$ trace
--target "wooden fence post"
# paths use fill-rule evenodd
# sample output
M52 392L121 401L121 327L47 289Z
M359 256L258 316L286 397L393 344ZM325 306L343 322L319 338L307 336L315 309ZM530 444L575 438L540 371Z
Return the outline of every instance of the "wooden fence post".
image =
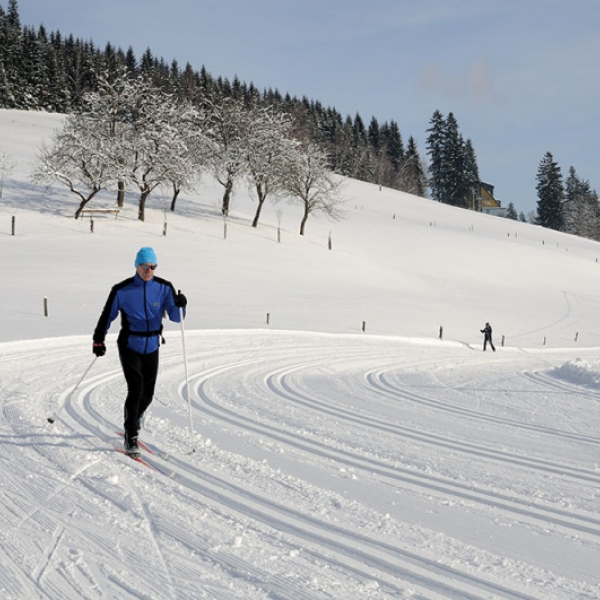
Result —
M363 321L362 324L362 332L366 332L366 321Z
M44 304L44 313L45 317L48 317L48 301L47 297L44 297L43 306Z
M16 216L13 215L12 218L12 236L15 236L16 228Z
M439 339L442 340L443 338L443 326L440 326L439 333Z

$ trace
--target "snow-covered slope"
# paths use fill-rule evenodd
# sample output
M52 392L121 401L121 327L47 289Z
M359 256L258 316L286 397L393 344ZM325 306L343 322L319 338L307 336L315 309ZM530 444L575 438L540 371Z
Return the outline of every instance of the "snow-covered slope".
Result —
M524 224L467 212L355 181L346 182L346 218L339 222L311 218L304 237L298 235L300 211L285 203L268 207L257 231L249 227L254 205L245 190L239 188L225 238L218 185L207 179L197 192L180 198L176 214L165 214L169 197L150 197L146 223L137 222L134 196L117 217L96 217L92 234L89 219L74 221L75 200L64 189L40 190L28 180L38 143L60 124L61 116L0 110L0 150L21 161L5 185L0 207L0 252L4 275L0 293L0 597L15 599L269 599L460 598L561 599L600 598L600 489L598 273L599 244ZM156 248L160 274L186 293L189 303L185 334L192 403L188 411L181 331L176 324L167 324L157 393L143 433L148 467L118 454L124 386L114 343L118 324L113 325L107 356L92 362L91 333L112 284L132 274L135 251L144 244ZM493 324L497 351L482 353L480 330L487 320ZM64 401L65 407L53 427L46 420ZM112 196L95 199L94 207L113 206ZM73 387L91 364L89 374L73 394ZM277 243L278 215L282 221L281 243Z

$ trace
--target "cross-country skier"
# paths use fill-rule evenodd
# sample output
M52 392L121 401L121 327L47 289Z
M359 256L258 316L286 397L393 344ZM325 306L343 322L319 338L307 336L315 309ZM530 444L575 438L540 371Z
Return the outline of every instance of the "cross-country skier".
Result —
M488 342L495 353L495 348L492 341L492 330L491 326L489 322L486 322L484 329L480 330L484 335L484 337L483 350L486 351L486 347Z
M93 353L100 358L106 354L105 338L111 324L120 312L121 316L121 328L117 342L120 360L127 385L127 395L124 406L125 451L133 456L139 454L138 437L142 416L152 402L159 363L159 347L162 336L162 319L165 311L171 321L180 322L180 307L184 312L188 301L182 293L176 293L172 283L153 275L158 265L155 251L149 247L142 247L135 257L135 275L113 286L101 314L93 335Z

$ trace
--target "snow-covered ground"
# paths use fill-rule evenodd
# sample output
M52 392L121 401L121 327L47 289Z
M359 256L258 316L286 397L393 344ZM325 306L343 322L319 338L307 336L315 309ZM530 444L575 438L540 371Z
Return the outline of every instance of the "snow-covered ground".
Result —
M226 233L218 208L221 191L210 180L180 200L163 236L167 197L150 197L145 224L138 222L134 195L117 217L96 217L92 234L89 219L74 221L75 200L62 187L44 191L28 182L38 142L60 124L61 116L2 110L0 114L0 149L19 161L0 199L0 252L3 276L0 294L0 593L2 600L59 599L361 600L366 599L600 599L600 244L540 228L465 211L355 181L346 182L346 218L339 222L310 218L306 237L298 236L300 211L285 203L268 207L257 231L248 226L255 206L244 189L238 191ZM135 252L144 244L156 248L161 276L171 280L189 299L185 336L192 411L188 406L181 329L166 323L158 389L143 431L148 467L119 454L124 386L115 345L118 322L112 325L107 356L93 361L90 337L111 285L132 274ZM491 321L497 352L483 352L480 330ZM95 199L93 207L113 207L113 197ZM65 403L54 426L46 419ZM281 244L275 232L282 213Z

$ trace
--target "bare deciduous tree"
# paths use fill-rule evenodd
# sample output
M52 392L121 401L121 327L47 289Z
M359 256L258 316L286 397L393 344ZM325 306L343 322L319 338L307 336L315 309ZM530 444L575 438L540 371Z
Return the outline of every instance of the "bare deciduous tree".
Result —
M291 118L283 113L277 113L269 108L256 108L250 110L250 124L246 146L247 176L251 189L256 195L258 203L254 218L251 226L257 228L263 206L268 196L275 198L284 189L284 185L287 165L295 159L300 143L290 137Z
M307 221L310 215L316 213L322 213L335 220L342 218L343 214L341 207L343 201L340 196L343 181L329 169L328 157L319 147L312 143L308 143L303 145L295 160L290 162L288 166L288 173L285 184L286 189L292 196L292 201L299 201L302 205L304 210L300 228L300 235L304 235Z
M11 158L11 156L5 152L0 152L0 198L2 198L4 184L18 162Z
M43 144L39 152L37 164L32 177L34 182L49 185L57 181L67 186L72 193L79 197L80 203L74 217L79 217L84 208L98 192L109 184L113 175L111 170L112 157L107 154L107 149L101 137L95 135L95 123L79 115L70 115L65 120L63 130L55 133L51 145Z
M208 128L211 145L211 152L208 158L208 165L217 180L224 188L221 211L224 217L228 215L235 183L245 176L247 167L246 156L246 148L249 124L248 112L241 102L232 98L224 98L217 102L206 102L204 106L208 123Z

